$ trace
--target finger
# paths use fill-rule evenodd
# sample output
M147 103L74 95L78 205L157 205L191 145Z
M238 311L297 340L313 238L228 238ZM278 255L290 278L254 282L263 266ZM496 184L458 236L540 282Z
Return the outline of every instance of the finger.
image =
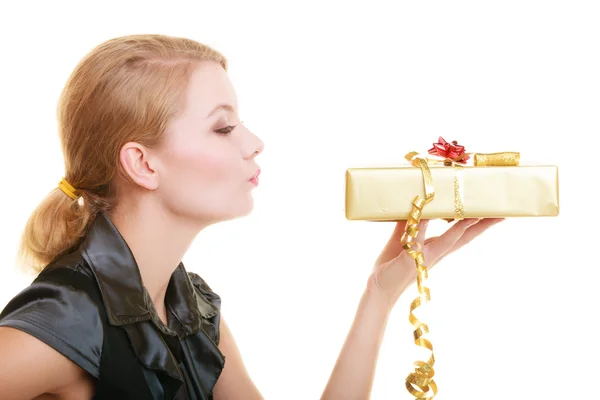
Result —
M431 260L430 257L429 244L434 241L439 239L439 236L436 236L425 239L422 252L423 252L426 265L430 268L434 266L436 262L436 260Z
M401 221L397 221L390 237L387 243L387 245L392 244L399 242L406 228L407 220L403 220Z
M427 229L429 222L429 220L427 220L421 219L418 225L418 229L419 231L415 239L415 241L421 244L421 246L423 245L425 240Z
M400 240L406 228L406 224L409 222L407 220L403 220L401 221L397 221L394 230L390 239L390 241L397 239Z
M437 260L455 245L464 233L472 226L478 222L478 219L465 219L457 222L453 225L436 240L431 242L428 244L427 255L431 261Z
M389 261L398 256L403 250L402 237L406 230L408 222L407 220L397 222L394 230L390 238L376 261L376 265L378 265ZM414 240L422 244L426 234L426 230L429 220L421 220L418 226L419 231L416 238Z
M424 245L426 245L435 240L438 239L438 236L433 237L428 238L424 241Z
M398 221L388 241L384 247L379 257L376 261L376 265L389 261L398 255L402 250L402 246L401 239L406 227L407 221L406 220L402 221Z
M437 253L434 255L430 255L430 266L433 266L443 258L461 248L488 229L492 226L504 220L503 218L486 218L472 224L466 230L455 243L444 252L440 252L438 248L432 251L428 248L427 254Z
M467 230L448 252L445 254L449 254L461 248L473 240L494 225L504 220L504 218L487 218L483 219L474 225L468 228Z
M386 246L386 250L389 247L401 249L401 244L398 248L398 243L400 243L402 238L406 231L408 222L407 220L405 220L396 222L395 228ZM424 237L428 221L426 220L421 220L417 227L419 233Z
M406 240L408 242L413 242L412 250L419 250L423 245L426 235L427 228L430 220L422 219L415 225L413 224L407 228L410 235Z

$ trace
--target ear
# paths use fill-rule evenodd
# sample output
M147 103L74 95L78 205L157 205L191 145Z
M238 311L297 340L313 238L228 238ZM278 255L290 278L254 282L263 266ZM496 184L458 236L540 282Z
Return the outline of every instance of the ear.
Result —
M122 147L118 157L125 172L131 180L141 187L147 190L154 190L158 188L158 173L153 167L150 155L147 149L138 143L133 142L129 142Z

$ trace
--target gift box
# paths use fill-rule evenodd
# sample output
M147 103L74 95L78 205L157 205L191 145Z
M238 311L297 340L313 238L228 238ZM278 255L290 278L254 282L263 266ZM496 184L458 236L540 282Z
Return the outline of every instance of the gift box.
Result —
M479 153L466 153L465 148L454 141L449 143L440 137L425 156L412 151L406 154L406 164L349 168L346 172L346 197L345 212L348 220L389 221L407 220L401 240L402 247L414 260L416 266L418 295L410 304L409 320L414 328L413 334L414 344L430 352L429 358L413 362L413 370L405 377L405 386L409 393L418 400L432 400L439 391L435 379L433 344L428 338L429 326L415 315L420 306L430 301L430 290L425 284L428 278L428 268L422 246L416 239L419 233L419 223L421 219L438 219L455 220L463 218L557 216L559 212L558 167L554 165L521 164L519 152Z
M464 147L441 138L428 153L435 157L424 157L415 152L408 153L405 158L408 162L404 164L350 168L346 172L346 187L345 212L347 220L387 221L407 220L411 213L413 200L418 196L425 199L430 196L422 210L422 219L456 219L467 218L557 216L559 211L558 169L557 165L521 164L519 153L511 152L485 154L464 152Z

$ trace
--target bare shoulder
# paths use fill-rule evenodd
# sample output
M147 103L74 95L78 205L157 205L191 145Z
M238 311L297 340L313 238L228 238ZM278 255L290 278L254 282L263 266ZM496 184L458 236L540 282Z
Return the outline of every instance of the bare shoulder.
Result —
M56 350L40 340L29 334L11 327L0 327L0 392L4 400L31 398L42 399L84 399L93 397L94 387L94 380L89 374Z

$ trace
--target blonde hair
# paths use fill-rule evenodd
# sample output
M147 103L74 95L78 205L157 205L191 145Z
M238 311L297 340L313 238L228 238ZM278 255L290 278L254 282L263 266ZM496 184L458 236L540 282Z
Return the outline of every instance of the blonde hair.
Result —
M39 273L54 259L71 251L79 245L93 219L101 212L109 212L117 200L112 183L116 174L120 172L119 151L124 144L132 141L151 147L158 144L168 122L181 107L191 72L199 61L215 61L227 71L227 60L218 52L208 46L189 39L162 35L129 35L108 40L95 48L80 61L67 81L59 101L57 118L65 165L65 178L74 187L81 198L74 200L57 188L50 192L34 211L27 222L22 238L19 256L24 267Z

